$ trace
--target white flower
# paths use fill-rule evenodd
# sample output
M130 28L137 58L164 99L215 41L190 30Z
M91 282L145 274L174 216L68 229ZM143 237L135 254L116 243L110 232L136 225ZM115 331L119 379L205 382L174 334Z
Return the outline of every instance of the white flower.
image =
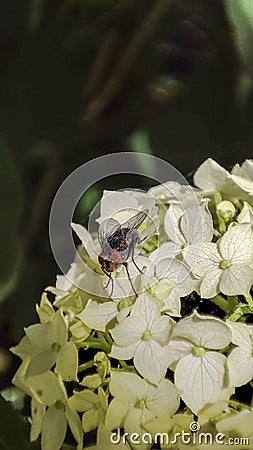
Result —
M180 317L180 310L181 308L180 297L184 297L192 292L196 289L198 282L192 275L189 268L182 262L175 259L172 259L165 255L168 244L163 244L158 250L154 259L154 261L146 271L143 277L144 281L143 281L152 296L160 307L161 311L165 312L170 315ZM151 259L153 259L153 254L151 254ZM165 253L162 252L164 248ZM161 259L159 257L161 253Z
M128 360L134 357L134 364L137 370L141 375L154 384L158 384L166 371L167 366L165 345L168 343L173 322L168 316L161 316L160 309L152 297L148 293L143 293L137 299L131 311L130 316L122 320L115 328L110 331L115 343L113 344L110 356L120 360Z
M129 190L117 191L108 191L106 189L103 193L103 196L101 200L100 211L100 216L97 220L98 223L100 223L107 219L112 217L116 220L121 224L125 222L133 216L139 211L148 210L148 215L157 227L159 223L158 214L158 208L156 204L156 199L154 198L146 192L138 190Z
M232 341L237 347L229 354L228 359L229 378L230 386L240 386L252 380L253 376L253 326L240 323L227 322L230 327L232 331Z
M165 379L156 387L152 385L145 380L134 374L128 373L116 373L112 372L111 379L109 386L112 396L115 397L110 404L106 415L105 426L112 430L118 428L123 427L125 432L130 436L134 433L138 433L140 437L140 443L132 447L143 449L152 447L141 443L141 437L146 431L144 428L145 423L149 422L157 417L167 414L171 416L175 413L179 406L179 392L171 382Z
M253 280L253 270L250 266L253 261L253 236L251 227L246 224L232 226L217 243L203 243L199 252L199 246L196 247L196 254L198 253L197 261L192 272L201 278L200 291L201 297L206 298L213 298L217 293L221 292L227 295L239 295L237 294L247 295L252 284Z
M174 245L174 255L183 254L184 259L191 268L194 266L197 256L197 246L200 250L202 242L210 242L213 236L213 223L211 214L207 206L207 201L202 204L191 208L184 211L180 205L170 205L170 206L165 216L164 223L165 230L168 237L173 243ZM171 252L173 251L172 247Z
M251 204L253 204L253 164L252 160L246 160L241 167L237 164L234 167L230 173L209 157L207 160L203 162L194 175L194 184L199 188L203 189L208 195L217 191L223 194L224 198L229 199L237 198L248 201Z
M231 394L231 389L226 388L225 383L225 371L227 359L224 355L215 351L225 347L231 342L231 331L228 325L218 319L207 316L201 316L194 312L191 316L181 320L174 328L171 339L167 347L167 351L169 367L173 370L175 369L175 384L178 389L182 391L181 397L190 408L195 415L208 404L226 400Z
M197 170L194 175L194 184L199 188L205 191L216 192L214 191L223 192L227 189L227 181L229 176L229 172L212 159L209 158L203 162Z

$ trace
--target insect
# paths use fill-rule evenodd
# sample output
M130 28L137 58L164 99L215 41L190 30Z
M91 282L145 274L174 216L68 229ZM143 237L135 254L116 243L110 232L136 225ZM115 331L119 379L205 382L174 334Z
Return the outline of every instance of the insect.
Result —
M113 291L113 282L112 273L117 269L120 264L123 264L126 270L129 281L136 296L138 295L134 287L129 273L128 264L129 260L133 262L138 271L142 273L138 267L134 260L134 252L136 245L142 241L140 232L137 230L147 216L148 210L145 210L137 213L122 225L115 219L111 218L104 220L100 225L98 231L98 239L101 246L102 250L98 257L98 260L104 273L108 276L109 279L106 287L112 282L112 289L111 296Z

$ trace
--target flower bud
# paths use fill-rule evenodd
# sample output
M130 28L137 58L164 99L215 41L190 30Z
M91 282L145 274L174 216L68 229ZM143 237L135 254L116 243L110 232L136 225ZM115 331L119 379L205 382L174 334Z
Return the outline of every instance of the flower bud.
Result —
M227 221L231 220L234 216L236 211L235 207L232 202L224 200L225 201L221 201L217 206L217 214L226 221Z

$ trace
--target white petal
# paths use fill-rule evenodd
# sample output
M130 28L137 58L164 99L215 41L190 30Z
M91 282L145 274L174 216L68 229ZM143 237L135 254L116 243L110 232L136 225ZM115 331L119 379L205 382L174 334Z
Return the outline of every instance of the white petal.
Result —
M52 324L54 335L55 340L53 341L58 344L63 345L67 342L68 332L66 323L63 314L61 310L58 310L51 318L50 320Z
M132 358L133 358L134 355L137 348L139 344L139 342L136 343L128 346L119 346L115 344L112 345L112 348L110 353L110 357L120 360L128 360Z
M166 278L172 286L176 284L180 284L180 285L189 277L190 273L188 266L181 261L174 259L168 258L164 258L164 259L157 263L155 272L158 279L161 280Z
M230 268L224 270L221 277L220 286L220 291L227 295L248 295L250 289L253 283L253 268L241 265L232 264Z
M132 403L133 406L138 399L144 398L147 393L147 383L141 378L137 374L118 372L112 372L111 376L111 380L109 386L110 391L113 396L118 398L124 403Z
M217 162L210 158L203 162L195 173L194 178L194 184L198 187L205 190L222 190L223 185L224 185L229 174L230 173L217 163Z
M136 209L138 209L139 203L137 199L133 195L129 195L127 192L121 191L112 191L104 190L100 205L100 217L96 221L100 223L107 218L112 217L117 220L121 223L123 223L135 214L136 214Z
M209 271L218 267L221 260L222 259L218 251L215 243L205 243L201 244L195 244L185 248L183 252L183 256L185 261L196 275L202 277Z
M170 240L171 240L179 246L181 246L185 241L185 239L179 227L179 220L182 215L184 211L184 209L179 205L175 205L171 204L165 215L164 221L164 225L165 231Z
M57 354L56 365L55 371L61 375L62 380L67 381L71 381L73 380L78 381L77 377L78 363L78 352L76 346L73 342L68 342L63 346L61 346Z
M30 439L32 442L37 440L38 437L41 432L42 422L42 420L46 410L46 407L37 402L33 397L31 400L31 409L32 419L30 435Z
M113 430L122 427L124 422L125 416L126 416L128 412L130 407L128 403L124 403L115 397L110 403L105 417L105 424L108 429Z
M153 324L150 328L150 331L152 335L152 339L155 339L159 344L163 345L163 346L168 344L170 334L172 327L171 319L170 318L166 316L162 316L155 322Z
M43 349L48 349L54 341L55 336L54 335L53 326L52 328L52 323L49 322L45 324L36 324L32 325L27 328L24 328L26 336L28 337L32 345L33 345L38 348Z
M169 296L165 299L162 307L162 311L165 312L171 316L176 317L181 317L181 315L180 310L181 312L180 290L173 288ZM195 289L191 289L189 293L193 291ZM182 296L186 295L188 294L182 294Z
M62 445L65 438L67 427L65 412L63 409L58 409L53 404L47 411L43 419L42 425L41 442L41 446L42 450L55 450L60 449Z
M229 377L229 384L234 387L243 385L252 380L253 376L253 365L252 348L247 350L247 349L238 347L234 349L229 355L227 365L228 363Z
M220 291L219 284L221 277L223 274L222 270L220 268L216 268L212 270L211 270L207 273L206 273L201 281L200 288L200 294L202 298L212 298L217 295Z
M131 312L130 317L135 316L139 318L141 317L145 322L149 327L152 323L160 317L160 310L153 298L147 293L142 293L137 299L133 307Z
M163 379L157 388L153 388L151 393L148 395L146 404L147 408L157 416L167 413L171 416L176 412L179 406L179 402L180 394L179 392L173 383L166 379Z
M249 201L252 205L253 189L253 181L249 180L237 175L229 175L228 180L232 186L228 186L230 187L230 192L231 192L244 200L245 200Z
M253 254L253 235L252 230L250 225L246 224L242 224L233 227L228 230L221 239L218 244L221 253L224 259L229 260L236 264L247 264L252 262Z
M175 383L177 388L183 391L182 398L190 408L194 414L196 414L209 403L215 403L224 399L224 391L223 393L225 371L224 367L226 363L226 357L220 353L208 352L203 356L188 355L181 359L177 365L175 372Z
M129 435L129 442L132 449L137 450L146 450L150 449L151 445L146 443L142 439L142 435L147 432L141 425L154 419L154 416L148 409L144 408L145 409L133 408L126 417L124 424L124 429ZM134 433L137 433L138 438L134 437ZM148 442L150 442L150 438L148 435L147 439L149 439ZM132 441L131 439L132 436Z
M192 353L192 348L193 350L194 345L192 342L178 338L173 338L171 340L166 348L167 358L167 363L170 368L174 368L174 364L176 363L185 356Z
M186 210L181 219L181 228L185 238L186 242L193 244L200 242L207 242L211 241L213 234L213 222L211 214L209 210L206 203L205 203Z
M244 205L240 213L237 217L237 219L238 223L242 224L243 223L252 223L253 221L253 209L251 205L250 205L246 202L244 202Z
M84 413L82 417L82 424L84 432L86 433L97 428L99 424L104 422L105 414L105 412L101 409L92 409L85 412Z
M251 336L253 335L253 325L248 325L244 323L233 322L227 321L227 323L232 331L232 341L235 345L247 348L252 348L252 340Z
M131 316L124 319L110 331L111 334L116 344L122 346L126 346L131 345L136 343L140 340L142 335L147 328L146 322L141 315L138 319L136 316Z
M177 252L174 250L178 247L172 242L167 242L165 243L164 243L150 254L149 258L152 263L152 268L155 264L156 266L158 262L165 258L166 259L171 258L175 256Z
M218 422L216 425L217 431L225 434L228 436L238 436L247 438L252 443L252 433L253 411L243 410L239 413L235 414L230 414L226 417ZM243 449L244 445L237 448ZM247 445L246 448L247 450Z
M176 326L173 331L172 338L177 337L186 339L199 346L212 349L221 349L227 346L231 342L232 334L229 326L220 319L208 316L200 315L195 311L191 316L181 320Z
M118 313L117 304L111 301L99 304L95 301L89 300L85 308L78 316L82 321L82 322L90 328L100 331L105 331L105 327Z
M49 350L37 354L31 361L27 369L26 376L27 377L31 377L42 374L42 373L46 372L51 369L51 367L55 364L57 355L57 353L51 350Z
M29 388L37 401L42 404L49 406L53 405L57 400L65 401L65 397L60 386L56 375L50 371L49 371L40 375L28 378L26 384Z
M72 228L80 239L84 247L91 259L92 259L97 262L98 255L94 247L93 241L91 236L89 232L87 231L85 227L79 224L71 223Z
M66 414L66 418L72 433L75 439L81 448L82 448L83 438L83 430L81 421L79 416L77 412L70 409L71 408L66 408L65 412Z
M161 380L165 373L167 366L166 350L159 344L153 340L148 341L143 341L137 348L134 357L134 364L138 372L145 378L152 383L157 385Z

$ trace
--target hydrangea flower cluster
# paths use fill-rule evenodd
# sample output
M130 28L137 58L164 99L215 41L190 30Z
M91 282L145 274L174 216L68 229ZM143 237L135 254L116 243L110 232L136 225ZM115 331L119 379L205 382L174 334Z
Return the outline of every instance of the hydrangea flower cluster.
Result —
M148 216L140 226L140 244L134 248L134 257L128 261L128 274L122 263L112 272L113 290L98 261L101 248L96 234L89 233L82 225L72 224L73 231L78 235L81 242L74 261L67 274L57 276L56 286L47 288L36 308L40 322L25 328L25 335L12 352L19 356L22 362L12 382L31 397L31 442L41 437L41 450L56 450L61 448L69 428L77 449L151 449L159 435L161 449L199 448L196 442L192 447L179 440L173 444L173 437L189 427L196 417L203 430L213 433L223 433L225 438L236 435L253 439L252 429L253 409L251 397L246 404L240 402L235 395L235 388L253 381L253 325L249 325L253 312L251 289L253 282L253 162L247 159L242 165L236 164L231 173L209 158L199 167L194 176L195 188L170 181L147 191L129 190L113 192L105 191L101 203L99 224L111 218L123 224L138 211L148 211ZM219 317L202 313L201 308L193 309L188 315L182 316L182 302L191 304L191 298L206 304L212 304L223 313ZM97 439L93 446L90 438L92 430L97 430ZM167 434L170 443L163 443L162 433ZM116 435L118 429L117 443L111 439ZM48 299L54 295L53 303Z

